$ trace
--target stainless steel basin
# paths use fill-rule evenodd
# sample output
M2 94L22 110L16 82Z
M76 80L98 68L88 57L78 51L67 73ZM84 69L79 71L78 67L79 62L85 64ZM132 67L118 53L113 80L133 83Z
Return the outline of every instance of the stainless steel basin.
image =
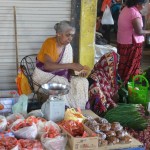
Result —
M68 94L69 93L69 89L70 87L68 85L56 83L46 83L48 84L44 84L43 83L42 88L44 92L45 93L49 95L57 95L55 96L59 95L59 96Z

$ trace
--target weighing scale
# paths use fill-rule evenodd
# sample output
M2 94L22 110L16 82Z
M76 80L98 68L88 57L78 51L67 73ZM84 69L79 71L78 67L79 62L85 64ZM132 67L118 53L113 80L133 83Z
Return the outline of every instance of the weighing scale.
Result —
M49 97L46 102L42 104L41 110L44 115L45 119L55 121L53 122L57 122L60 121L64 119L65 109L65 101L60 97L69 93L69 86L67 85L55 83L48 83L43 85L42 86L43 92L47 94L48 96L49 94Z

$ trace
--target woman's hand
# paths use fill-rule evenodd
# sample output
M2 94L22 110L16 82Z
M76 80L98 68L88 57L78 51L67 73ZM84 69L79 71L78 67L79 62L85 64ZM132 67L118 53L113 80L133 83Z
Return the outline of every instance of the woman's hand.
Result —
M75 71L79 71L83 70L84 67L80 64L78 63L71 63L71 67L69 67Z
M79 76L84 77L86 77L88 74L88 72L84 70L80 72L79 75Z

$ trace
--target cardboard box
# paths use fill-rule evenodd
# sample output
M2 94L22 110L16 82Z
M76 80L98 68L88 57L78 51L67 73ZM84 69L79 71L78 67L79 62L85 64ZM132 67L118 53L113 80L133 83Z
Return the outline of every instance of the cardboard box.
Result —
M143 150L143 143L142 143L134 138L132 137L130 138L132 139L131 143L122 144L120 143L113 145L101 146L97 149L104 150L114 150L129 149L137 149L141 148L139 149ZM94 118L100 117L99 116L95 114L95 113L90 110L82 110L82 114L86 116L90 116ZM89 130L91 130L90 128Z
M3 115L7 114L12 113L12 107L18 100L19 96L16 90L3 90L5 91L0 91L0 104L4 105L4 109L2 110L0 110L0 114Z
M69 133L62 127L61 128L65 134L67 134L68 139L68 143L67 143L69 147L69 150L97 150L98 148L98 139L97 135L96 137L85 137L87 138L74 137ZM85 131L90 135L91 135L95 132L92 132L91 129L90 131L88 127L84 126Z

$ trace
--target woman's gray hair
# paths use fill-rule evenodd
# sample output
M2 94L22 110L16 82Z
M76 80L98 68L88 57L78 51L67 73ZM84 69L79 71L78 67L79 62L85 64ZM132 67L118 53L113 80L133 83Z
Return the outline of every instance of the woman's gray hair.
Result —
M74 30L75 32L75 27L72 26L70 21L62 21L60 22L55 24L54 28L57 34L58 33L63 33L69 30Z

